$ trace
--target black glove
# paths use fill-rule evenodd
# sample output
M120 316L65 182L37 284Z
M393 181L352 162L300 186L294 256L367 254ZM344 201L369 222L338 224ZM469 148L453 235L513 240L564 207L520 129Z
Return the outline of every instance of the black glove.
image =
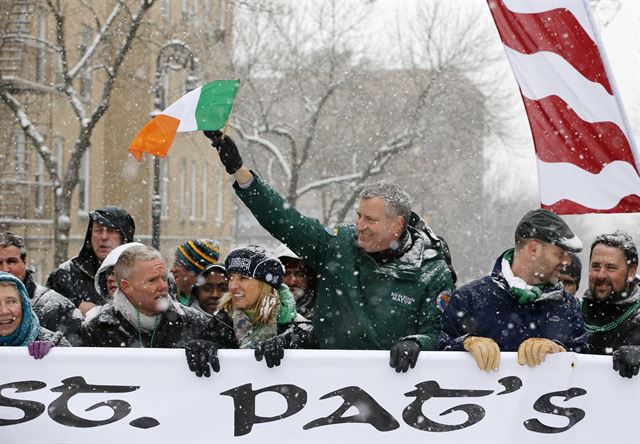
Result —
M420 343L415 340L409 339L405 340L402 340L392 346L390 353L390 359L389 363L391 367L395 368L396 372L407 372L409 368L415 368L420 351Z
M264 356L267 365L270 369L275 366L279 366L284 356L284 350L288 342L285 337L277 336L262 342L255 349L255 359L260 362Z
M613 354L613 369L618 372L622 377L631 378L639 373L640 367L640 346L620 346Z
M215 373L220 372L220 366L217 354L218 347L214 342L206 340L191 340L186 343L185 347L186 357L190 370L196 373L196 376L200 377L202 376L209 377L211 374L209 364Z
M218 130L216 131L204 131L204 135L211 141L212 145L218 152L220 159L228 174L233 174L237 172L243 164L242 158L234 141L228 136L222 137L222 132Z

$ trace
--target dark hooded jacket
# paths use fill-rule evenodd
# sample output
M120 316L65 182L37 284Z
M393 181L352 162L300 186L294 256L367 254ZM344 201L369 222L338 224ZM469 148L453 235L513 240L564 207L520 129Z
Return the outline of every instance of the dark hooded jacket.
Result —
M629 293L624 297L611 298L599 302L588 289L584 295L582 304L583 316L589 332L588 340L591 354L610 354L621 346L631 345L640 346L640 279L636 278L630 287Z
M464 339L469 335L490 338L496 341L502 352L515 352L524 340L535 337L546 338L560 344L568 351L588 353L587 337L579 304L576 298L564 290L560 284L553 286L548 285L543 288L541 296L533 302L522 303L511 293L509 284L503 274L502 259L506 252L497 259L492 274L462 286L454 292L442 314L439 341L439 349L450 351L463 351Z
M93 221L104 226L118 230L123 235L123 243L128 243L133 241L135 226L133 219L124 209L113 206L108 206L94 211L89 214L90 218L83 246L79 254L75 257L63 263L48 276L47 286L71 300L77 308L81 302L86 301L101 305L106 303L96 290L94 284L94 277L99 267L100 263L95 255L91 242Z
M81 313L70 300L55 291L38 284L34 280L30 271L27 271L26 277L24 283L30 300L31 306L38 317L41 326L53 332L60 331L72 345L80 345L80 328L82 323L83 317Z

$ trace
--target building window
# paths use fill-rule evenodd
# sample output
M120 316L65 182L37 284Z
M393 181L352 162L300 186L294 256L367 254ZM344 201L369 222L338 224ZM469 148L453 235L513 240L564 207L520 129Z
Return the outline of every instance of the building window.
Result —
M58 177L63 177L63 164L64 142L64 138L60 136L54 136L53 140L55 159L57 167L56 169Z
M199 28L200 24L199 4L198 0L192 0L192 5L191 16L193 19L193 23L195 27L195 28Z
M226 8L225 6L226 0L220 0L219 9L219 25L218 29L224 32L225 30L225 16Z
M171 10L171 0L163 0L163 4L162 9L163 17L168 19L170 18Z
M182 0L181 15L181 17L184 23L187 23L190 15L189 6L190 1L188 0Z
M37 44L36 63L36 69L35 78L36 82L40 83L45 81L46 71L45 73L46 59L46 50L45 46L42 41L46 40L46 15L42 12L38 14L37 31L37 35L40 40Z
M197 182L197 166L196 161L192 161L191 167L190 184L190 220L195 221L197 214L197 186L196 188Z
M79 213L83 214L87 213L89 208L90 184L90 154L87 149L82 157L78 174L79 179L78 184L78 209Z
M183 158L180 162L179 193L179 218L180 222L184 222L185 218L186 202L186 167L186 162Z
M206 223L207 217L207 212L208 190L208 165L206 162L203 166L202 176L201 183L202 181L201 192L201 220Z
M22 181L25 179L27 158L26 145L25 135L22 130L18 130L15 135L15 171L16 175L15 178L17 181Z
M223 220L224 200L224 193L223 195L224 190L223 177L221 173L216 176L216 194L215 192L216 199L216 203L215 220L216 224L221 224Z
M44 162L38 154L37 159L37 167L35 180L36 182L36 202L35 211L37 215L42 215L44 212L46 192L46 184Z
M83 67L80 76L80 94L83 100L88 101L91 99L92 86L91 75L91 67L88 60ZM91 43L92 39L91 30L85 27L82 32L82 42L79 47L81 56L85 54Z
M166 158L160 158L160 185L161 207L161 218L167 219L169 215L169 188L168 159Z

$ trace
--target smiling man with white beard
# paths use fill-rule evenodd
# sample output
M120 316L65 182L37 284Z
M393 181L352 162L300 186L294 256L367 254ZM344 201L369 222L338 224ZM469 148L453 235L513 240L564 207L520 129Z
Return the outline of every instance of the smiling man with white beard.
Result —
M183 306L169 297L167 281L168 272L159 252L152 248L142 245L129 248L121 254L115 266L115 274L119 288L114 295L113 302L109 304L96 316L85 321L82 330L83 346L104 347L178 348L182 348L187 341L194 339L212 339L215 329L207 325L209 321L205 315L192 308Z

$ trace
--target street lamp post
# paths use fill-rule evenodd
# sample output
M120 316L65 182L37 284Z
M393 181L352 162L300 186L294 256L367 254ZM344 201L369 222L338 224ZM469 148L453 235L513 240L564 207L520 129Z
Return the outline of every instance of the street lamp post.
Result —
M188 92L193 89L197 78L195 74L196 68L196 59L188 45L182 41L176 40L172 40L163 46L158 53L156 64L156 72L154 88L155 92L154 109L151 113L152 118L165 110L167 99L167 91L163 83L170 70L188 70L188 74L185 80L185 88ZM152 204L152 247L159 250L160 246L160 221L162 209L162 205L160 192L161 178L160 158L156 156L154 159L154 190Z

